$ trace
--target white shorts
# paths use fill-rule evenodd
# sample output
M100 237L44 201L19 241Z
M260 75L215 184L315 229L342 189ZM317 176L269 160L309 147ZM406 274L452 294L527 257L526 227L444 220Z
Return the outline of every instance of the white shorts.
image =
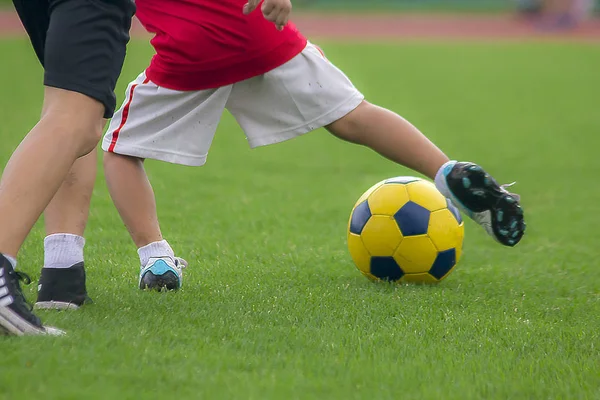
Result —
M327 125L341 118L353 110L363 101L364 97L354 86L345 74L328 61L317 47L309 43L301 53L283 65L263 75L220 88L197 91L178 91L159 87L147 79L144 72L128 85L124 104L114 115L103 141L102 150L120 154L193 166L203 165L224 109L228 109L243 130L251 147L267 145L284 141Z

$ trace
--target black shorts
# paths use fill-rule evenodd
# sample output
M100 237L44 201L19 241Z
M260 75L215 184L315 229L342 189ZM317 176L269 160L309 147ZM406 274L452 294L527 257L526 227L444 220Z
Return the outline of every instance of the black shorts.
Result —
M132 0L12 0L24 26L30 37L34 49L44 68L44 85L82 93L101 102L105 108L104 118L112 117L116 104L114 89L124 61L132 17L135 11L135 6Z

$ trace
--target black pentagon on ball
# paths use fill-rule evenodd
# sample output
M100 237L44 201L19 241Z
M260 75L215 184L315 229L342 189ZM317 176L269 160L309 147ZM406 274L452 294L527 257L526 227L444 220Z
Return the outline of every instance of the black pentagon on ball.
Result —
M430 211L421 206L409 200L394 216L403 236L410 236L427 234L430 215Z
M364 227L371 216L371 212L367 200L363 201L363 202L356 206L352 214L350 225L350 232L355 234L360 235Z
M439 252L430 270L429 269L429 274L437 279L441 279L455 266L456 262L456 253L455 249L445 250L446 251Z
M458 209L451 201L450 199L447 199L447 207L452 214L453 214L457 221L459 225L461 224L463 220L459 210Z
M370 271L372 275L382 280L389 281L397 281L403 277L404 273L396 262L393 257L371 257L370 264Z
M385 184L394 184L392 183L401 184L406 184L419 180L419 178L410 176L400 176L398 177L390 178L385 181Z

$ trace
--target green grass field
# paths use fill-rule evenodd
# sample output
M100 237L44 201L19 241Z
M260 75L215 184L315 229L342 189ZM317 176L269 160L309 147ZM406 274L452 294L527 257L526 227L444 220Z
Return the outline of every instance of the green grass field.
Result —
M150 162L147 167L156 191L163 231L177 252L190 262L183 290L177 293L146 293L136 288L139 265L135 249L110 200L102 175L98 177L87 236L88 288L96 303L77 312L39 312L45 321L68 330L68 337L0 338L0 399L384 399L600 399L600 238L599 134L600 51L596 45L552 44L350 44L321 42L330 59L343 68L371 101L398 111L417 125L453 157L479 162L502 182L517 181L528 223L528 234L516 249L501 248L473 223L467 221L464 257L454 273L438 286L398 286L370 283L355 269L346 248L345 231L349 211L361 192L382 178L413 173L384 160L366 149L340 142L322 131L279 145L250 151L232 117L223 118L206 166L194 169ZM41 98L41 71L26 40L0 41L0 54L8 55L0 65L0 165L4 165L25 132L37 121ZM42 262L43 226L38 224L18 258L22 270L38 278ZM121 101L126 83L145 67L152 50L143 42L133 42L118 90ZM28 299L35 300L35 284L26 288Z

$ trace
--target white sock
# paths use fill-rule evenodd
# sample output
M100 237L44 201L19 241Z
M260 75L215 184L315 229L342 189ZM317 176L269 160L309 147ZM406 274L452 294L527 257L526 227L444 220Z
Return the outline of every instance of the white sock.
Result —
M59 233L47 236L44 240L44 268L68 268L76 264L84 261L83 251L85 243L85 239L83 237L73 234Z
M5 258L9 261L13 268L14 269L16 268L17 262L16 258L13 257L5 254L2 254L4 257Z
M145 266L148 262L150 258L154 258L169 257L174 261L174 253L172 249L166 240L163 240L151 243L138 249L138 254L140 258L140 262L142 266Z
M451 160L441 166L436 174L434 182L436 187L445 197L450 198L450 192L446 180L446 175L454 166L457 161Z

